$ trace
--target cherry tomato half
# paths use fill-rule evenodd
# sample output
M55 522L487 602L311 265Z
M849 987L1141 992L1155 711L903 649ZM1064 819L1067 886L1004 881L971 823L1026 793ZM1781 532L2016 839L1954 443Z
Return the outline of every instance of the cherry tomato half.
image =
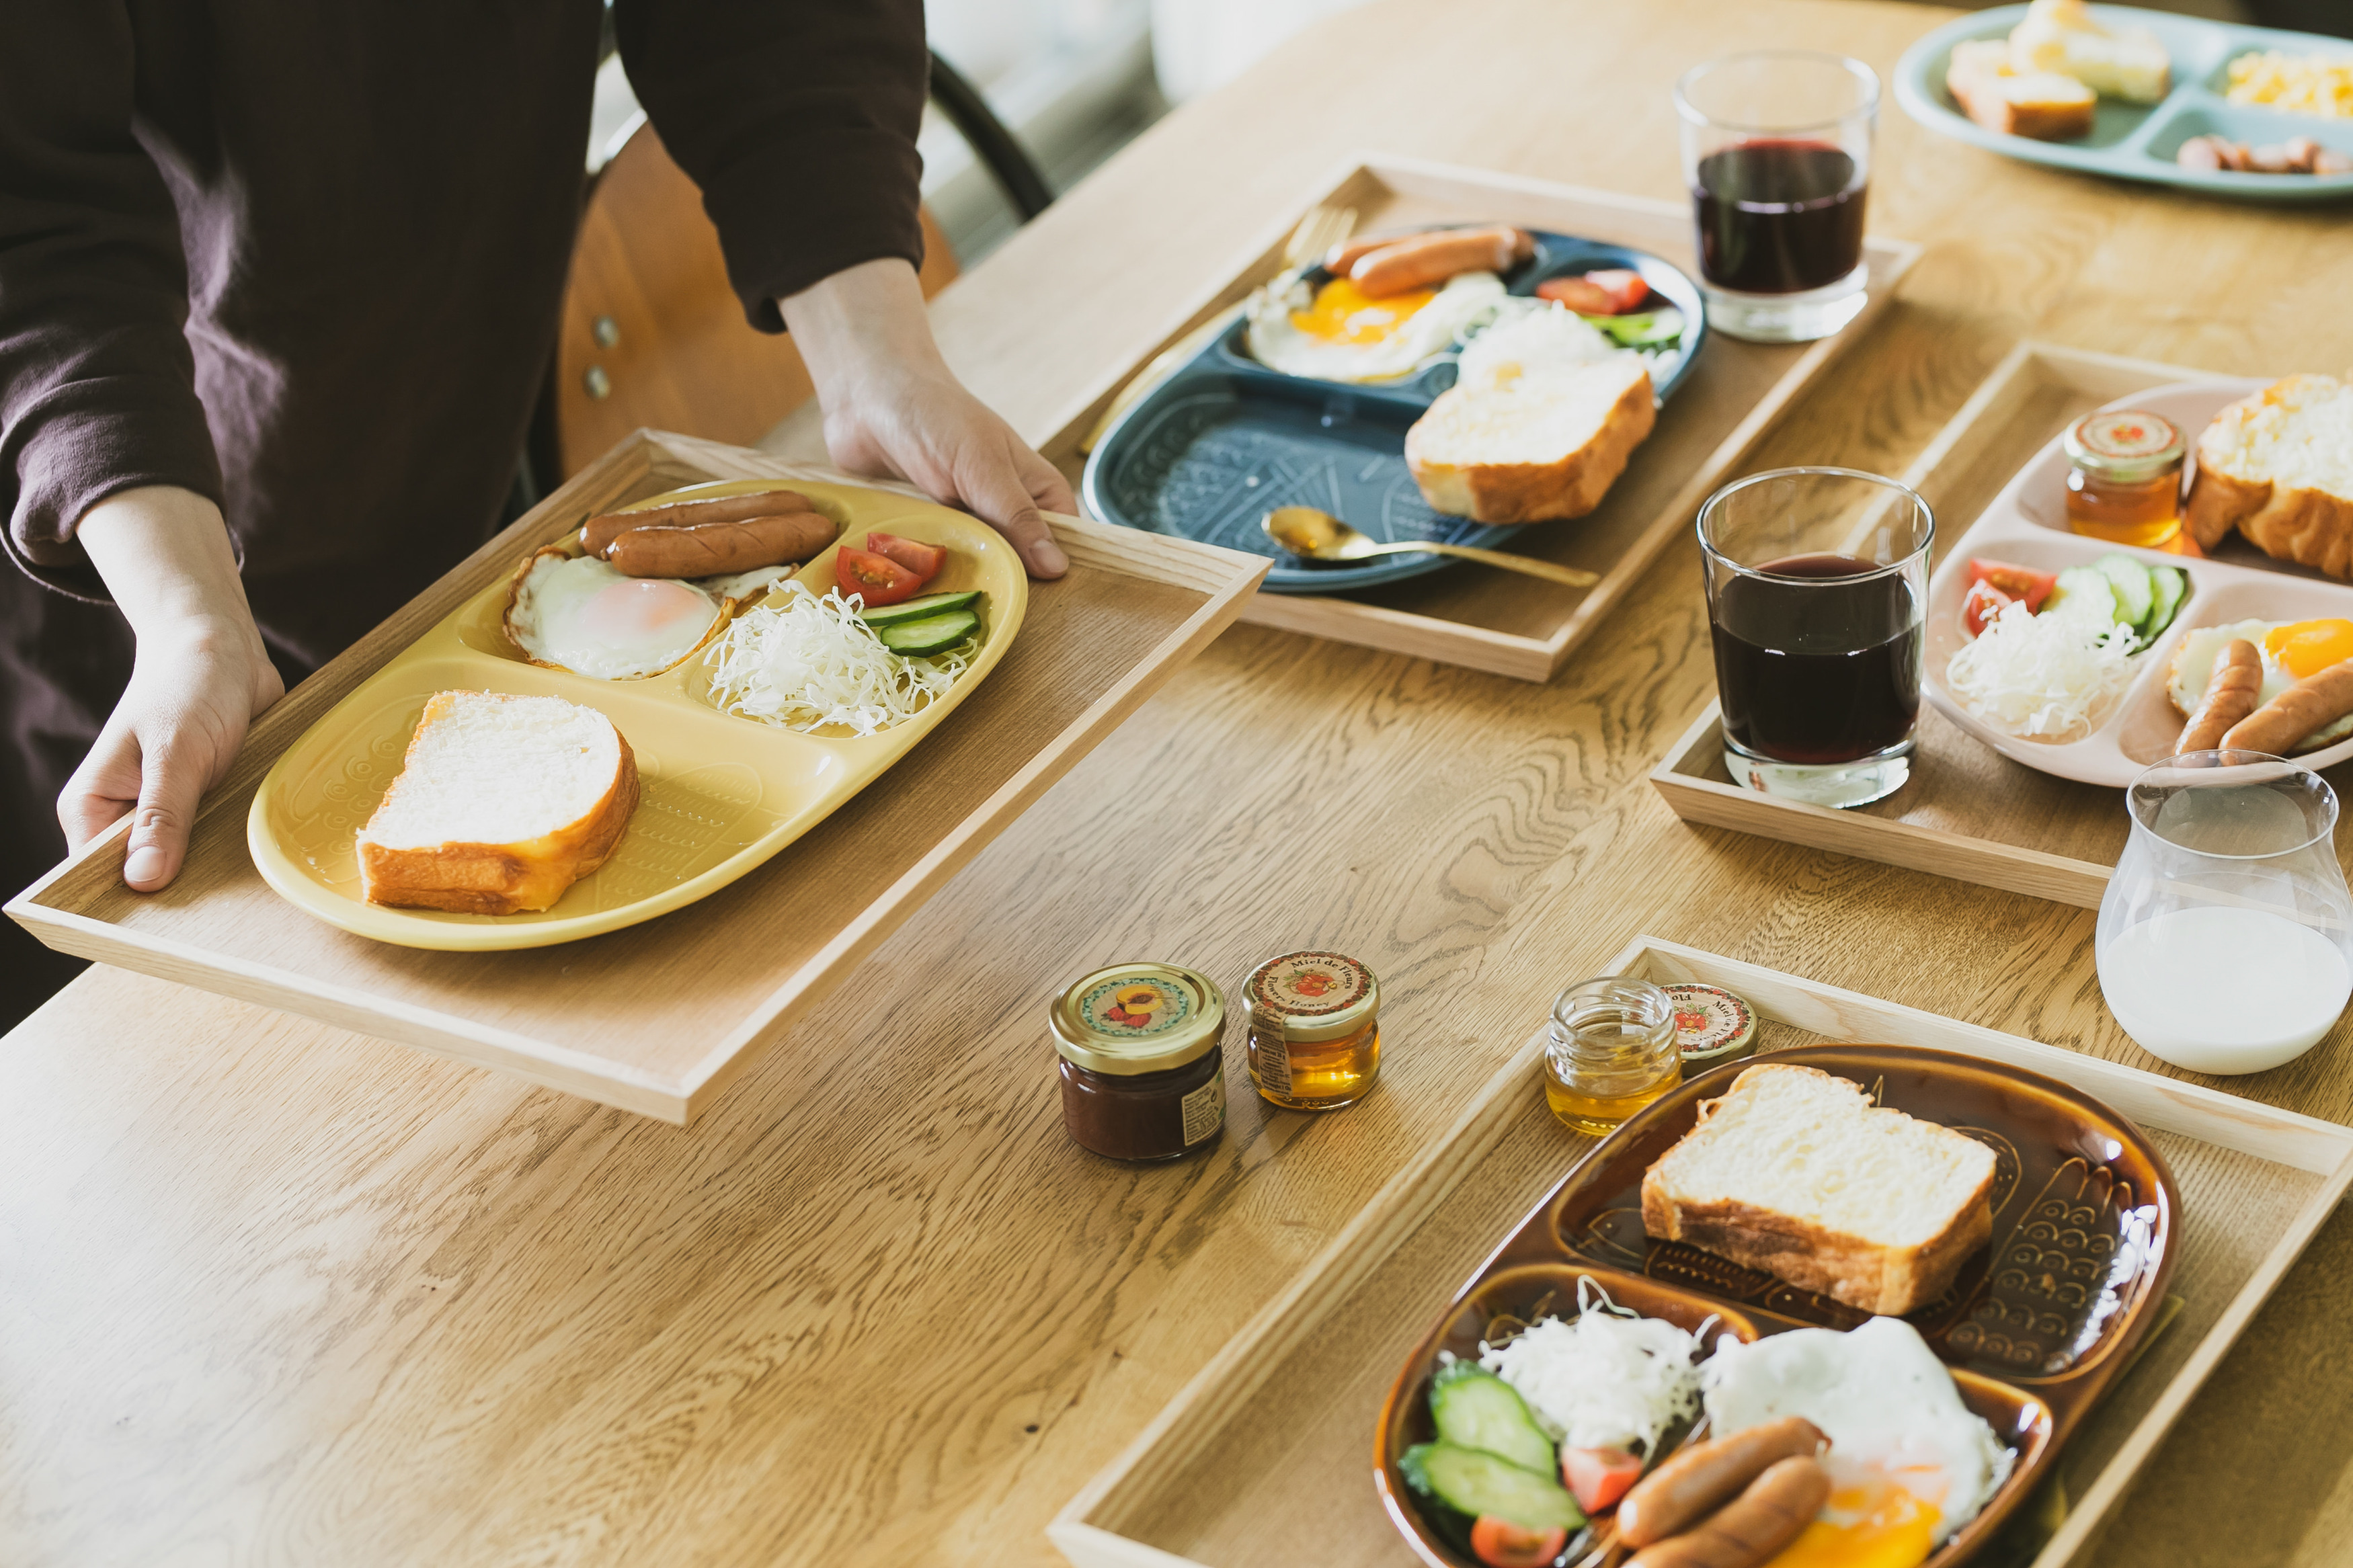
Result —
M2031 568L2005 562L1980 558L1969 560L1968 569L1968 582L1988 584L2009 598L2024 602L2031 611L2038 611L2056 585L2056 574L2037 572Z
M1965 598L1962 609L1964 626L1971 638L1980 636L2004 608L2016 601L1989 582L1979 582L1971 584Z
M1470 1535L1473 1552L1489 1568L1548 1568L1567 1546L1567 1531L1558 1527L1545 1531L1524 1527L1494 1515L1481 1515L1475 1520Z
M914 595L922 586L923 579L895 561L868 551L844 546L838 551L836 571L838 586L842 595L859 595L866 607L876 607L899 603Z

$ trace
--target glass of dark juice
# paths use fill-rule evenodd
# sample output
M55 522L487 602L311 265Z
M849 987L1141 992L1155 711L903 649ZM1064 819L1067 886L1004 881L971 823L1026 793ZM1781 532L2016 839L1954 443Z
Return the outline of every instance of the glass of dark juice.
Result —
M1919 495L1896 480L1841 468L1793 468L1763 472L1731 483L1708 499L1698 514L1727 769L1734 781L1758 791L1830 807L1858 806L1891 795L1908 780L1920 702L1925 596L1935 528L1932 510Z
M1828 336L1854 318L1867 300L1868 272L1862 251L1865 202L1880 89L1870 67L1845 57L1797 50L1767 50L1730 56L1693 68L1675 85L1683 170L1694 199L1699 261L1711 326L1750 342L1803 342Z

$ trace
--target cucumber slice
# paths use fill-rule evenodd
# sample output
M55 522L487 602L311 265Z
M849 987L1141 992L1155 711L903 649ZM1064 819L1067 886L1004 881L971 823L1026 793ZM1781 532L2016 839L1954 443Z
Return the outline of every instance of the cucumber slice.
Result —
M1493 1454L1531 1471L1548 1475L1555 1469L1555 1448L1515 1389L1499 1377L1467 1361L1455 1361L1437 1374L1429 1398L1440 1441Z
M1493 1455L1441 1441L1413 1446L1400 1458L1399 1469L1411 1489L1468 1516L1493 1515L1526 1530L1580 1529L1586 1519L1569 1492L1547 1476L1515 1466Z
M968 608L984 596L981 590L970 590L922 595L895 605L860 609L860 618L872 626L878 627L924 618L949 611Z
M2111 552L2097 559L2093 564L2107 577L2115 590L2117 607L2116 620L2137 630L2147 620L2153 605L2154 591L2151 571L2139 562L2121 553Z
M878 638L885 648L906 657L922 657L944 651L969 638L980 628L979 617L967 610L955 610L944 614L875 628Z
M2149 618L2138 636L2144 646L2151 643L2172 623L2188 594L2188 583L2185 572L2169 565L2151 568L2153 604Z
M2069 566L2059 573L2053 592L2045 601L2040 614L2059 613L2088 621L2095 626L2112 625L2117 620L2116 588L2105 573L2092 566Z
M1616 317L1584 317L1588 322L1598 327L1622 347L1651 347L1672 342L1683 336L1685 323L1681 312L1671 308L1659 310Z

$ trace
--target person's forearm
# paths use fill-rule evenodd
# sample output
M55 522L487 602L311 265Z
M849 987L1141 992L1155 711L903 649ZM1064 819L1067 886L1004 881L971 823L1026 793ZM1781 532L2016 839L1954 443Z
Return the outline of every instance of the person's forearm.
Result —
M778 303L795 344L809 370L822 405L834 406L859 376L873 366L947 373L931 331L926 308L914 269L900 258L882 258L850 267Z
M253 635L251 615L231 543L219 509L206 498L176 487L153 486L120 492L91 507L79 522L76 534L118 605L142 638L212 621Z

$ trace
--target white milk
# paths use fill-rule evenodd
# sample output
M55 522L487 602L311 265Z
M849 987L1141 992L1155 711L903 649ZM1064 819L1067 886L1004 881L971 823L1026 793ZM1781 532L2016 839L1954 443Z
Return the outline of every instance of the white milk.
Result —
M2337 947L2308 927L2259 909L2198 907L2168 912L2123 931L2097 960L2102 991L2119 1025L2150 1054L2189 1070L2225 1075L2260 1071L2291 1060L2314 1046L2337 1019L2353 990L2353 976Z

